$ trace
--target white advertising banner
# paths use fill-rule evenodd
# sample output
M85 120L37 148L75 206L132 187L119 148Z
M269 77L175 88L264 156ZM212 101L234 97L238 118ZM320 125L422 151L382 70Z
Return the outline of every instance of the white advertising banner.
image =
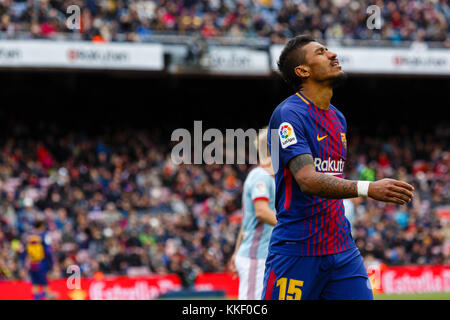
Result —
M213 47L209 47L209 70L214 73L235 74L249 74L253 75L258 74L264 75L270 73L269 57L267 51L256 50L243 47L219 47L215 46Z
M338 59L344 72L353 73L384 74L412 74L435 75L450 75L450 49L422 49L388 48L335 47L328 47L328 49L338 54ZM273 70L278 70L277 63L280 54L283 48L283 45L275 45L270 48L271 62Z
M163 51L163 46L159 44L109 43L78 42L62 42L39 40L20 41L10 40L0 41L0 67L28 67L61 68L104 69L137 70L162 70L164 66Z

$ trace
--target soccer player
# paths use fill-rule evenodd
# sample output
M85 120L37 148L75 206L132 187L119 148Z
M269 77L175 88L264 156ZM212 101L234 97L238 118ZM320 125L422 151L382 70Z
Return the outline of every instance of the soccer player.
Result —
M45 298L52 299L56 297L55 293L50 292L47 278L47 274L51 269L53 265L53 259L50 247L45 240L45 222L40 220L35 222L34 226L35 230L27 237L24 255L25 265L29 271L32 284L32 292L34 300L40 300ZM42 288L44 289L42 293Z
M263 150L260 153L259 166L253 169L248 175L244 183L242 199L244 216L236 242L235 251L230 261L230 270L239 276L239 289L238 300L251 300L260 299L262 291L265 261L267 256L270 236L273 228L277 221L275 211L275 184L273 174L273 170L268 150L267 137L267 128L261 130L255 142L256 150Z
M373 299L372 291L361 255L352 238L350 225L345 216L343 198L368 197L376 200L404 205L412 200L414 188L407 183L391 179L384 179L376 181L353 181L344 179L343 169L347 156L347 123L342 113L330 103L334 88L345 76L338 62L337 55L309 36L297 36L287 43L279 58L278 65L284 80L297 91L285 100L274 110L269 123L268 141L274 167L279 169L275 172L277 224L273 230L266 262L262 299L298 300L302 299ZM273 143L278 143L272 147L272 134L276 136Z

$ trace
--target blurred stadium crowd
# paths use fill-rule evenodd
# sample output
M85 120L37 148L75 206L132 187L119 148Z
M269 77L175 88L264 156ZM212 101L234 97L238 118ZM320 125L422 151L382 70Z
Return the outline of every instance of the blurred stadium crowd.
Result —
M30 38L57 38L62 33L72 32L66 26L66 19L70 16L65 12L69 5L78 5L81 9L81 34L84 39L96 41L145 41L154 33L162 31L178 34L200 34L204 37L224 36L235 37L268 37L274 43L284 43L286 39L298 34L308 33L319 39L378 39L396 41L446 41L449 37L450 7L447 0L379 0L375 1L355 0L225 0L99 0L1 0L0 5L0 31L10 36L21 33ZM366 25L368 15L367 8L374 4L381 8L383 26L382 30L369 30Z
M101 135L89 135L74 131L64 132L54 126L42 126L38 134L29 132L28 127L17 125L0 145L0 279L28 279L20 259L25 235L32 230L32 223L38 219L45 219L47 226L47 240L53 249L55 262L51 277L56 278L66 277L67 266L78 263L84 276L93 277L96 273L111 274L178 273L184 286L190 286L199 272L224 272L233 250L241 216L241 194L243 181L251 167L247 165L173 165L169 148L160 132L145 130L118 130L111 127ZM450 264L450 224L443 225L435 213L435 207L449 203L450 174L449 129L448 125L436 126L436 131L427 135L415 134L404 126L402 135L385 139L370 137L349 137L349 160L346 165L348 178L369 180L393 177L412 183L416 189L415 200L407 206L388 205L365 199L346 201L346 212L353 225L353 236L367 262L379 261L391 265L416 264Z
M450 199L450 157L449 146L450 128L448 124L435 127L435 133L422 134L404 125L400 130L401 134L385 139L382 134L375 137L354 135L351 139L348 154L350 162L346 164L348 170L346 175L348 179L375 180L389 177L408 182L415 187L415 196L411 206L397 206L360 198L346 200L346 214L352 225L352 235L367 264L377 261L388 265L429 264L450 264L450 223L440 219L434 209L439 206L448 206Z

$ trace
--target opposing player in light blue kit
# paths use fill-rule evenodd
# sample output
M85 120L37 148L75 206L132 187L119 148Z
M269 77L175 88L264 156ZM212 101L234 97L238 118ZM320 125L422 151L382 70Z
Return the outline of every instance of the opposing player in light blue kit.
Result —
M259 153L259 166L253 169L248 175L244 183L244 187L242 199L244 216L236 243L235 251L230 261L230 267L231 271L239 274L239 300L251 300L260 299L262 293L265 262L268 252L269 242L273 226L276 224L275 201L275 187L274 174L271 159L268 152L267 135L267 129L261 130L259 135L255 142L258 151L265 150Z

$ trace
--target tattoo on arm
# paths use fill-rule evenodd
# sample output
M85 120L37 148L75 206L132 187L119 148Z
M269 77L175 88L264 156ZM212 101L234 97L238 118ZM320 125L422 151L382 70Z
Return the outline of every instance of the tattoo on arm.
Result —
M313 194L321 197L333 199L339 199L357 197L357 182L336 177L324 173L316 172L314 169L314 174L311 174L305 177L302 177L300 181L296 179L299 184L302 191L308 194ZM314 161L311 154L302 154L295 157L289 161L288 166L294 177L297 172L307 165L314 165Z
M308 178L313 185L314 184L317 188L316 194L321 197L333 199L339 199L357 197L357 181L353 181L340 178L329 175L322 173L318 173Z
M313 165L314 163L313 158L311 154L301 154L291 159L288 164L288 167L293 175L295 176L295 174L305 166L310 164Z

